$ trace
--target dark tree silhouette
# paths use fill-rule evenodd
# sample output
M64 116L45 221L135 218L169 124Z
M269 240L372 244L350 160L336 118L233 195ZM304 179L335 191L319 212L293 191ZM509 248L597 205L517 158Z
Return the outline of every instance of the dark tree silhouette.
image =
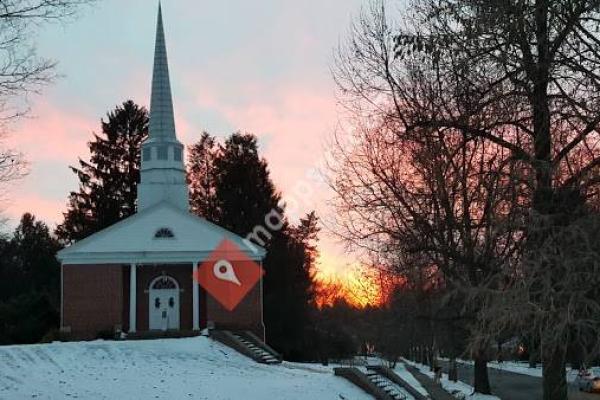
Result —
M49 330L57 328L59 315L60 301L60 265L54 256L61 246L52 235L47 225L37 219L32 215L27 213L22 216L19 226L15 229L12 238L0 242L0 343L4 344L19 343L34 343L39 341Z
M264 280L264 306L267 341L289 359L299 359L305 356L308 344L305 340L304 333L309 323L309 310L314 300L312 274L316 253L314 242L318 231L316 214L311 214L301 221L298 227L290 226L280 205L281 197L271 179L266 160L259 156L256 136L236 133L226 139L223 145L215 146L215 139L206 134L190 150L190 172L188 176L190 180L192 211L244 237L260 232L255 238L259 245L264 246L268 252L263 264L266 274Z
M66 243L80 240L133 214L136 210L137 188L140 177L140 150L142 141L147 137L149 119L147 110L131 101L127 101L107 114L107 121L102 120L102 133L94 136L94 140L88 144L91 154L89 162L80 160L80 168L70 167L78 176L80 183L79 191L70 193L67 211L64 215L64 222L57 227L57 236Z

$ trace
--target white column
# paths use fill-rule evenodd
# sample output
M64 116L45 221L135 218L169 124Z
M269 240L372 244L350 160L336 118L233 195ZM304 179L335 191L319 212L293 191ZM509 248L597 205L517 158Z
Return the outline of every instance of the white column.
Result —
M193 330L196 331L200 330L199 317L199 286L197 280L198 262L193 262L192 279L192 283L193 305Z
M136 331L136 297L137 282L136 275L136 264L132 263L130 267L130 297L129 304L130 302L129 315L129 333L135 333Z

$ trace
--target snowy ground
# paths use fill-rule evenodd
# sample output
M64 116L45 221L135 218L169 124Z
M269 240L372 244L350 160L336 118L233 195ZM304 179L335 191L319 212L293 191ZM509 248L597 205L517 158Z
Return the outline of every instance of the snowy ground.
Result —
M314 399L359 400L372 398L344 379L333 376L332 368L318 365L286 363L276 366L259 365L222 345L204 337L195 338L145 341L58 343L42 345L0 347L0 400L37 399L174 399L209 399L214 400L237 399L251 400L276 399Z
M420 393L425 396L429 395L426 389L422 387L418 380L408 371L403 363L397 363L396 368L395 366L394 372L402 378L411 386Z
M504 371L526 375L534 377L541 378L543 373L542 366L538 364L537 368L530 368L528 362L506 361L501 363L494 361L492 362L488 362L488 367ZM578 371L567 367L567 380L570 382L574 382L576 377L577 377ZM472 365L474 363L472 361L462 360L456 360L459 362Z
M540 365L536 368L530 368L528 363L524 362L511 361L507 361L500 363L496 361L491 361L487 364L489 368L493 368L499 370L516 373L536 377L542 377L542 369ZM458 359L456 361L464 364L473 365L473 361L469 360L464 360ZM445 361L450 361L446 358L439 358Z
M467 384L460 381L455 382L448 380L448 375L444 373L442 376L441 383L443 388L450 393L462 393L465 399L476 400L501 400L498 397L490 395L485 395L473 392L473 387ZM424 374L428 376L433 379L435 374L431 372L429 366L424 365L412 362L408 360L403 360L408 364L413 366L417 368Z

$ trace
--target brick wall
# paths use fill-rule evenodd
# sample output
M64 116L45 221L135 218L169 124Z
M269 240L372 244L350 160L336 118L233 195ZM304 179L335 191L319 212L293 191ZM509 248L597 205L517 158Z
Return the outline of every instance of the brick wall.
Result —
M63 327L70 327L73 339L93 339L101 332L113 332L117 325L127 332L129 328L129 287L130 265L64 265L63 270ZM137 331L141 332L149 330L149 285L153 279L165 273L175 279L180 287L180 330L192 330L193 322L192 265L182 265L151 266L145 265L137 266ZM208 321L213 321L217 328L250 330L260 337L264 336L264 328L262 322L260 284L257 284L233 311L228 311L214 298L200 287L200 329L206 327Z
M113 332L116 326L120 326L123 320L122 316L123 304L123 267L119 265L64 265L63 270L63 327L70 327L73 337L80 338L95 338L100 331Z

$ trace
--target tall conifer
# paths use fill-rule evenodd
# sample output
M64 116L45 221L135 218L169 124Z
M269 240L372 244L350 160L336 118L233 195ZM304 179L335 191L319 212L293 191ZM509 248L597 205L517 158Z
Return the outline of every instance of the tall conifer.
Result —
M140 149L142 141L147 137L149 119L147 110L129 100L107 114L107 120L101 120L102 134L94 134L94 140L89 143L90 161L79 160L79 167L70 167L79 179L79 190L69 195L68 208L64 215L64 221L56 230L57 236L66 243L80 240L133 214L136 209L137 187L140 177Z

